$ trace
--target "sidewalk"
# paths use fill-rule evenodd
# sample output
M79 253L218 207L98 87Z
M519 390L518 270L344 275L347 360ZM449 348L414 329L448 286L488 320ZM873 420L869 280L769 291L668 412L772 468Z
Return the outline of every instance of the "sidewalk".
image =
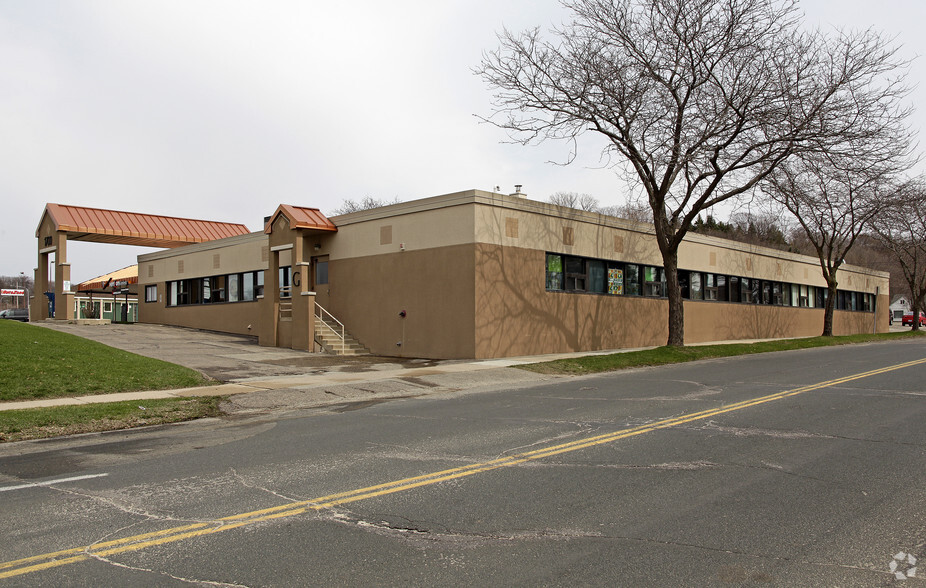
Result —
M512 366L567 358L635 351L631 349L610 350L484 360L436 360L367 356L342 357L258 346L252 338L157 325L72 325L51 321L36 324L102 342L113 347L186 366L224 382L220 385L170 390L145 391L0 403L0 411L57 406L200 396L229 396L228 413L256 412L344 405L503 385L514 386L549 380L557 377L516 369ZM706 343L751 343L759 340L741 340Z
M232 399L232 405L246 411L283 407L302 408L333 405L367 400L417 396L438 391L457 390L500 384L526 383L550 379L553 377L511 368L515 365L608 352L595 352L487 360L434 362L426 367L414 368L392 368L390 363L375 364L367 371L329 371L279 376L244 378L218 385L179 389L130 392L0 403L0 411L58 406L199 396L226 396L249 395L248 399Z

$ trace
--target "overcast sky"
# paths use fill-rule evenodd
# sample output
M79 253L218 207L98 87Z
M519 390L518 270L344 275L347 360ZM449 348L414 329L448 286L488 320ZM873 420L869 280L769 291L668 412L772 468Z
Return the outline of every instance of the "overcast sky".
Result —
M552 0L413 0L333 2L309 1L97 1L0 0L0 275L30 275L36 264L35 228L47 202L244 223L254 232L279 203L316 207L329 213L345 199L375 198L409 200L474 188L510 192L519 183L531 199L544 200L557 191L589 192L606 205L625 202L612 171L596 168L598 152L593 142L583 146L579 163L564 167L549 163L565 159L568 146L556 143L533 149L504 143L504 134L473 116L488 113L490 93L472 72L484 50L496 47L495 31L563 22L565 11ZM811 25L875 28L897 38L910 58L926 53L921 28L926 18L923 0L843 1L809 0L801 3ZM141 248L76 242L68 247L74 283L133 263ZM916 104L926 95L926 63L920 57L910 70ZM914 127L924 127L925 112L918 112Z

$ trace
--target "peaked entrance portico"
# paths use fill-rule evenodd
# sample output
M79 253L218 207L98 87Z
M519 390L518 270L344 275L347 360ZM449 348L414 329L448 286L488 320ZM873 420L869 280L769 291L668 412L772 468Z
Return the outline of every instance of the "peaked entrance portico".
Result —
M314 349L316 293L313 289L317 262L312 256L315 249L326 236L337 232L337 227L317 209L287 205L280 205L266 223L265 231L269 236L269 252L268 267L265 278L265 300L258 343L267 346L287 347L299 350L310 350Z

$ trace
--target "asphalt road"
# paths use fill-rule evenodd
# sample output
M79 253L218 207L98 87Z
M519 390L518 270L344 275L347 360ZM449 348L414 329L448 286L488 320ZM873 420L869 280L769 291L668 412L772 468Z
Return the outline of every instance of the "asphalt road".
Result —
M177 586L193 584L243 586L355 585L862 586L923 585L912 564L926 552L926 343L907 341L753 356L579 378L503 390L445 394L344 408L220 420L0 447L0 586Z

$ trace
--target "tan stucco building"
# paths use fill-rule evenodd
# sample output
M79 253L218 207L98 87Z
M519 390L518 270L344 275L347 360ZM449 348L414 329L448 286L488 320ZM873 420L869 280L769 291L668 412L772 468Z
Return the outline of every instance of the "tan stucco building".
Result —
M336 346L321 331L344 330L370 352L381 355L438 358L484 358L662 345L667 339L667 301L652 226L501 194L472 190L328 218L314 209L282 205L266 220L264 232L237 235L139 256L139 321L256 335L262 345L308 349ZM679 262L684 289L686 342L817 335L822 332L824 284L817 259L692 233L681 247ZM842 334L888 330L888 273L846 265L839 272L840 293L833 331Z

